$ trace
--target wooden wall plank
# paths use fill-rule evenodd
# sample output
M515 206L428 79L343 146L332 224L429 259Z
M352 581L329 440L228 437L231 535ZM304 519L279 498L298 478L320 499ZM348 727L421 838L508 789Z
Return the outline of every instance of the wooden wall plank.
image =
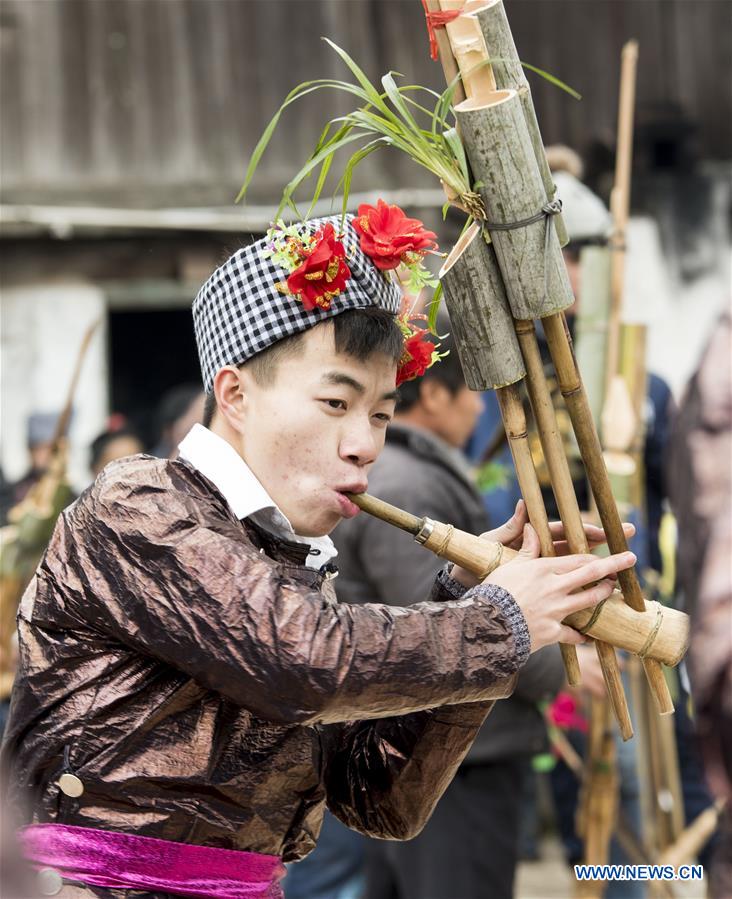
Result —
M416 0L34 0L4 0L0 6L1 142L3 188L12 201L46 198L125 204L228 203L238 188L255 142L287 92L301 80L324 76L347 77L346 69L319 37L326 34L350 52L374 81L390 68L403 72L409 80L440 90L443 86L441 68L429 59L424 15ZM582 151L595 139L611 145L615 128L620 47L627 38L639 38L638 121L676 105L698 121L700 146L705 157L728 160L732 155L732 117L722 114L732 106L732 31L728 26L729 3L715 0L505 0L519 51L524 59L557 75L584 93L580 104L535 76L529 75L546 141L571 143ZM322 92L289 109L257 179L254 199L272 201L309 152L326 118L345 110L346 99ZM392 186L432 186L432 179L395 154L375 154L359 183Z

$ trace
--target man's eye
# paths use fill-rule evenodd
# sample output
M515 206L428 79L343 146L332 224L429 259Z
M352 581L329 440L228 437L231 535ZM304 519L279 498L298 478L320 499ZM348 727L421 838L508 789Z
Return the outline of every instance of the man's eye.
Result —
M331 408L335 409L339 409L346 410L346 403L344 400L336 399L327 399L322 401Z
M375 419L386 424L390 423L392 420L392 416L386 413L376 413L374 416Z

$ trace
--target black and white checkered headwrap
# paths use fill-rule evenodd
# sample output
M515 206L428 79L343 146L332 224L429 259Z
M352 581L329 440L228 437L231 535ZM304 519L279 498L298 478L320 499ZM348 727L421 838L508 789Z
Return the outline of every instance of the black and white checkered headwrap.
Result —
M396 314L400 307L401 293L361 250L358 235L351 226L352 217L331 216L306 222L312 233L331 221L337 234L344 227L343 243L351 276L342 292L333 299L328 310L317 308L309 312L298 299L278 292L276 284L285 280L290 273L260 254L267 244L267 239L261 239L238 251L213 273L200 290L193 304L194 327L205 391L211 393L215 374L225 365L239 365L273 344L350 309L378 306Z

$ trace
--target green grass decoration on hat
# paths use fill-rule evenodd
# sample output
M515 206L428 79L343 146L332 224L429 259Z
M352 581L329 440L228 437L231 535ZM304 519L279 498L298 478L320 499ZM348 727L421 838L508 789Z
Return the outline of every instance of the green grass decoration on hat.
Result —
M303 166L285 187L276 218L289 206L300 217L293 198L298 186L320 169L309 209L304 218L309 218L322 192L336 152L359 141L361 145L350 157L334 193L342 192L342 211L346 212L353 173L358 164L373 152L384 147L393 147L409 156L413 161L436 176L454 196L456 201L472 218L483 218L485 213L475 185L471 185L467 159L455 128L452 101L459 78L455 79L442 94L420 85L398 85L394 77L402 77L392 70L381 78L383 90L379 91L349 54L328 38L323 39L340 57L355 77L356 83L334 79L317 79L301 83L290 92L267 126L252 154L237 202L244 199L260 161L286 108L306 95L322 89L331 89L354 95L363 104L346 115L332 118L326 124L313 152ZM578 94L557 78L533 66L522 64L577 98ZM435 103L431 110L413 98L419 94L428 96Z
M265 129L252 154L237 202L244 200L257 168L284 111L296 101L316 91L330 89L353 95L361 103L352 112L331 119L326 123L314 150L302 167L285 186L275 219L279 220L284 208L290 208L300 220L310 218L323 190L336 153L346 147L358 143L358 148L352 153L332 196L342 193L342 216L346 214L354 169L377 149L392 147L404 153L439 179L452 199L443 205L443 217L452 202L468 214L468 221L486 218L483 203L478 191L480 184L471 184L468 162L456 129L452 102L459 76L440 94L421 85L398 85L395 79L401 74L391 71L381 77L382 91L378 90L350 55L328 38L323 39L341 58L355 78L355 82L332 79L318 79L302 82L290 92ZM301 217L293 196L298 188L318 171L317 180L307 213ZM431 301L428 316L430 330L434 331L441 291L438 284ZM533 66L522 64L579 99L578 94L557 78ZM414 96L426 97L435 104L429 108L416 100Z

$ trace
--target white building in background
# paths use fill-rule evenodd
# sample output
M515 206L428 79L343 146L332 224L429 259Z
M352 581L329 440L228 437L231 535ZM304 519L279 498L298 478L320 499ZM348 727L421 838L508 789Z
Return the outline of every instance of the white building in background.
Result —
M99 287L71 279L60 281L39 281L17 286L5 286L0 296L0 370L2 431L1 452L2 472L11 481L23 477L28 467L26 424L29 415L34 412L57 412L64 406L76 361L74 348L78 349L88 328L97 325L82 367L75 395L74 414L70 430L69 477L77 491L89 482L87 450L91 442L104 427L108 412L107 314L104 293Z

